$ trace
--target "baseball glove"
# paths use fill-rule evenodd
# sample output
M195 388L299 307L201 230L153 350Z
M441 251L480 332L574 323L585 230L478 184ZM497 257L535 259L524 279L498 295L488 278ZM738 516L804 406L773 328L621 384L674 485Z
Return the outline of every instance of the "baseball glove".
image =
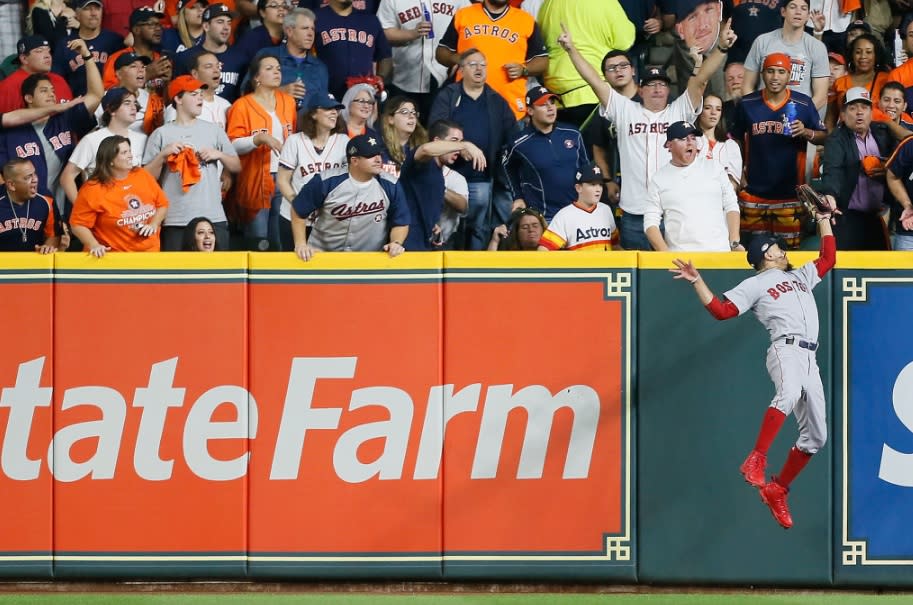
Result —
M828 216L833 212L830 206L823 196L814 191L808 184L803 184L796 187L796 192L798 200L806 207L812 216Z

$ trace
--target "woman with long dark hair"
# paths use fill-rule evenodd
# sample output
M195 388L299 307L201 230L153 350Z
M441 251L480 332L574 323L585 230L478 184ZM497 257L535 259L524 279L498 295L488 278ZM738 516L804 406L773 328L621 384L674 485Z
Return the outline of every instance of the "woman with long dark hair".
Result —
M73 233L83 244L85 250L95 257L103 257L107 251L160 251L160 227L167 213L168 201L157 181L146 171L133 165L130 141L126 136L114 135L105 139L100 143L96 157L95 169L90 178L80 189L73 206L70 221Z
M339 110L344 107L329 94L314 94L307 99L308 104L299 119L299 132L292 135L286 140L280 154L277 184L283 196L280 212L280 236L283 250L293 250L294 244L291 228L291 203L300 190L316 173L346 167L346 148L349 138L346 134L346 126L339 117Z
M743 165L743 160L740 147L735 141L727 136L722 116L723 101L719 96L712 94L705 94L702 109L698 119L698 126L704 134L704 147L702 151L707 159L715 161L721 166L726 173L736 192L739 191Z
M217 233L213 224L208 218L202 217L197 217L189 221L183 232L182 251L189 251L212 252L217 249Z
M880 97L881 89L890 79L889 75L890 61L886 50L880 40L871 34L865 33L854 39L850 44L846 52L848 74L837 79L834 83L833 89L835 93L834 102L829 106L826 120L829 132L840 120L840 114L842 110L846 93L850 88L862 87L869 91L870 97L874 101Z
M280 152L284 142L294 131L296 123L296 103L293 97L279 90L281 79L281 70L277 57L264 55L256 58L250 63L245 94L233 104L228 114L227 133L241 159L241 169L233 190L237 218L243 228L248 247L252 250L280 250L279 219L282 196L276 184Z

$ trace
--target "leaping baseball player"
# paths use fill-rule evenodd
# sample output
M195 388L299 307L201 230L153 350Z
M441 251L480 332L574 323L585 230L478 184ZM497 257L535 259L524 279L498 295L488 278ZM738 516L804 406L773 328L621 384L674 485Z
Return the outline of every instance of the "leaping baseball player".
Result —
M754 447L739 469L747 483L760 489L760 497L780 525L788 530L794 523L786 500L790 485L815 453L823 447L827 438L825 398L816 358L818 344L819 320L813 290L836 262L836 245L831 226L831 215L838 212L832 197L826 196L814 212L821 238L819 258L796 269L790 263L782 243L774 238L761 236L750 242L746 260L758 272L724 294L722 300L714 295L690 261L674 260L673 277L692 283L702 304L718 320L730 319L751 310L768 331L771 339L766 361L767 370L776 388L776 393L766 412ZM794 413L799 427L799 435L779 474L765 482L768 450L789 413Z

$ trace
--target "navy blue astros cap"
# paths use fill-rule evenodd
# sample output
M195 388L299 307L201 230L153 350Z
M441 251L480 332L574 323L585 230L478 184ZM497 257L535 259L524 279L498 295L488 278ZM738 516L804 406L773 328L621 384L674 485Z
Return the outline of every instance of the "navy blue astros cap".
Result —
M355 157L359 157L368 158L373 157L382 153L384 148L377 137L365 134L354 137L347 145L346 154L348 158Z
M689 135L702 136L703 134L693 123L686 121L679 121L670 125L667 130L667 142L678 139L686 139Z
M643 86L648 83L655 80L662 80L671 85L671 79L663 68L659 67L650 67L645 70L640 79L639 85Z
M581 167L575 174L575 183L577 184L597 182L601 184L604 180L604 175L599 167L594 163L592 162Z
M319 108L326 109L335 109L340 110L346 107L331 94L327 93L316 93L308 97L307 101L306 110L309 111Z

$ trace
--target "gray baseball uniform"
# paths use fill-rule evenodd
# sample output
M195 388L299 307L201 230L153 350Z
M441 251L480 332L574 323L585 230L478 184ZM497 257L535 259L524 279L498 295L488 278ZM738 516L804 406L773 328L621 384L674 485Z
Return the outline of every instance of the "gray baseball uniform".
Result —
M316 210L319 211L308 240L311 247L320 251L380 251L386 243L390 229L395 226L408 226L411 220L403 188L384 172L364 183L353 179L344 167L315 174L300 190L292 205L299 217L306 217Z
M770 405L787 415L795 411L800 433L796 446L805 453L814 454L825 444L827 436L825 398L815 353L819 329L817 308L812 289L821 282L822 275L815 262L810 262L795 270L768 269L749 278L725 293L725 297L736 306L740 315L751 310L769 332L772 345L768 348L766 364L769 374L776 388L776 393Z

